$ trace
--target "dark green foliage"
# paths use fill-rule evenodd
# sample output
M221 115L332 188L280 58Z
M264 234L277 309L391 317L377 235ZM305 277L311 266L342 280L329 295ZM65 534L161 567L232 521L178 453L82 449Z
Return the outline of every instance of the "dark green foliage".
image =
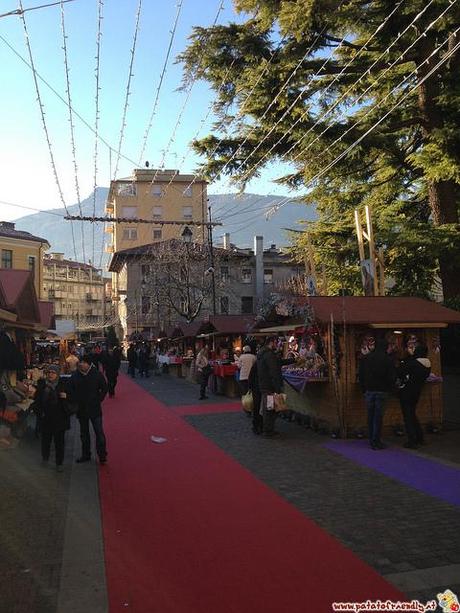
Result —
M459 186L460 182L460 54L458 50L423 83L423 79L460 40L454 33L460 24L460 3L447 0L404 0L398 6L391 0L235 0L236 9L252 14L243 24L196 29L188 47L180 58L185 67L186 79L195 74L208 81L217 93L217 107L225 124L235 119L224 139L220 121L219 132L194 143L194 147L205 159L199 171L212 180L224 173L242 187L268 163L279 160L293 163L296 170L278 181L303 190L305 204L315 204L320 220L308 225L318 260L325 265L332 292L343 286L361 291L353 213L355 207L371 206L377 245L385 247L386 275L395 279L392 293L428 296L438 273L447 299L460 294ZM293 250L302 261L305 250L305 237L295 235ZM326 167L363 136L362 141L330 168ZM383 27L374 32L391 15ZM378 127L367 133L380 120ZM330 60L324 61L336 49Z

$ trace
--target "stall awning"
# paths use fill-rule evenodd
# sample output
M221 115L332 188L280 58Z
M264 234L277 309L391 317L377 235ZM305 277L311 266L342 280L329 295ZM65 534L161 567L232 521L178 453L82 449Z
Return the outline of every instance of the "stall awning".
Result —
M438 303L415 297L395 297L333 296L316 296L299 300L299 303L305 306L310 305L313 318L317 321L327 323L331 321L331 314L335 323L359 324L383 327L442 327L447 324L454 323L460 323L460 312L449 309Z

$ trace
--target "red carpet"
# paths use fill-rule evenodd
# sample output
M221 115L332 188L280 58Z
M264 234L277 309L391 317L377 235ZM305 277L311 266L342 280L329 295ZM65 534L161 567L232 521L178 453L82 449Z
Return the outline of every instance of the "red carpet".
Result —
M271 490L175 414L125 377L120 377L117 399L104 402L105 427L108 440L109 463L99 471L110 613L129 611L144 613L330 613L332 601L362 601L366 599L399 599L402 595L358 558ZM168 441L162 445L150 442L151 434L167 437Z

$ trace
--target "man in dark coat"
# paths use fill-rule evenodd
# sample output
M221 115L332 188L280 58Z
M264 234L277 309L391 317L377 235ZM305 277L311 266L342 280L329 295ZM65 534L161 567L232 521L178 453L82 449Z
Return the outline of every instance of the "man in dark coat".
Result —
M104 353L102 361L103 369L106 376L109 396L111 398L115 397L115 390L117 382L120 363L119 357L115 354L115 349L109 348L107 352Z
M276 436L278 434L274 429L276 414L274 407L274 401L273 394L277 393L281 393L283 384L281 365L281 361L275 353L276 341L276 337L270 337L266 339L264 346L260 350L257 356L257 373L258 381L261 397L261 403L263 422L263 436L269 438Z
M132 378L135 378L135 375L137 363L137 354L136 349L133 343L131 343L127 351L128 369L128 375L129 373Z
M431 363L427 356L428 352L426 345L419 345L413 350L413 354L402 364L398 374L402 382L402 387L400 391L400 402L404 420L405 428L408 439L404 446L408 448L414 449L424 442L424 438L423 431L416 415L416 410L423 386L431 371Z
M387 343L384 341L378 341L374 350L361 358L359 365L359 383L364 394L368 415L368 421L369 439L371 448L375 450L385 449L386 446L382 443L381 436L384 409L384 405L388 394L395 385L396 373L393 362L387 352Z
M54 365L49 365L46 370L46 379L42 379L38 383L33 406L34 410L40 422L41 446L42 459L45 464L49 461L51 448L51 444L54 440L56 468L59 472L63 470L63 464L65 448L65 431L70 428L69 409L69 399L67 386L60 378L60 371L58 366Z
M96 438L96 449L100 464L105 464L107 457L106 440L103 428L102 411L101 404L107 393L107 384L103 375L91 362L89 358L83 357L79 365L78 370L72 377L72 388L75 400L78 406L77 416L80 423L80 432L82 447L82 456L76 461L79 463L90 461L91 457L91 448L89 424L91 422Z

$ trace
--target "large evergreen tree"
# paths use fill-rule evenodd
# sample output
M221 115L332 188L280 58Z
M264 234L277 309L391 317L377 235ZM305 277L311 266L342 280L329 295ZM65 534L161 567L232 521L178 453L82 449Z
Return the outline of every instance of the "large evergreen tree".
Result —
M325 262L333 290L343 286L359 289L358 253L354 234L353 210L366 204L372 207L377 241L386 248L386 272L396 280L394 292L427 295L438 270L446 299L460 295L460 240L458 231L460 190L460 51L455 49L460 40L460 1L445 0L361 0L235 0L236 9L250 16L243 23L209 28L196 27L187 50L180 57L185 66L185 79L205 78L216 91L220 117L215 133L194 143L195 150L206 157L200 169L210 180L227 173L241 188L268 163L279 160L293 163L294 171L279 180L288 186L303 189L303 202L316 205L320 219L309 228L319 259ZM294 236L295 251L301 256L305 247L304 236ZM362 140L337 163L326 168L362 136ZM386 113L379 125L364 136Z

